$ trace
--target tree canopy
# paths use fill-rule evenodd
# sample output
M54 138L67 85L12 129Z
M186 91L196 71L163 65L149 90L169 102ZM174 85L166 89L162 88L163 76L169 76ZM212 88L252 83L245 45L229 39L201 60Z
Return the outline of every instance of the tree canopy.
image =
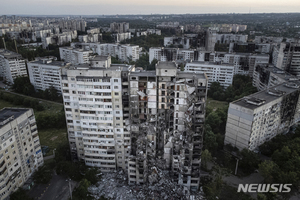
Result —
M209 97L215 100L231 102L238 99L251 94L257 92L257 90L253 85L252 87L252 82L251 77L244 75L240 75L238 74L234 76L232 85L231 85L225 89L219 82L215 82L211 83L210 89L208 91L208 97Z

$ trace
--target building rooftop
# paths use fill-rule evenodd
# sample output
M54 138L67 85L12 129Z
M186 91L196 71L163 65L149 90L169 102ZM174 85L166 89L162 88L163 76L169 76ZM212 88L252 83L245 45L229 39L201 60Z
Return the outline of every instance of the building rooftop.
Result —
M205 73L186 72L180 71L178 72L176 77L179 78L191 78L195 77L200 78L207 79L207 77Z
M6 59L14 59L12 58L22 59L22 56L19 54L12 51L11 51L4 49L0 49L0 55L4 57Z
M67 70L103 70L120 71L130 71L135 68L134 67L133 65L121 64L111 64L111 66L107 68L98 68L100 67L95 68L90 66L91 65L87 63L83 63L81 64L75 65L71 65L66 67Z
M29 110L30 109L22 108L2 108L4 109L0 110L0 128L11 121L17 118Z
M233 104L241 106L245 108L253 110L261 106L269 103L283 96L285 96L298 90L300 90L300 81L289 81L270 88L250 95L237 100L231 103Z
M299 80L300 79L295 76L291 74L290 74L287 72L272 65L269 65L265 67L264 68L279 77L286 80L287 81Z
M156 71L134 71L136 72L131 72L130 76L148 76L155 77L156 75Z
M40 64L52 66L63 67L65 67L71 64L69 63L68 63L61 61L50 60L44 59L45 60L40 60L28 62L31 63Z
M199 61L195 61L193 60L187 63L188 64L192 64L207 65L212 65L225 66L234 67L234 65L232 64L223 63L219 62L211 62Z
M177 69L176 63L174 62L165 62L159 61L156 65L156 69Z
M111 57L109 56L102 56L98 55L93 57L92 58L91 56L90 61L105 61L109 59Z

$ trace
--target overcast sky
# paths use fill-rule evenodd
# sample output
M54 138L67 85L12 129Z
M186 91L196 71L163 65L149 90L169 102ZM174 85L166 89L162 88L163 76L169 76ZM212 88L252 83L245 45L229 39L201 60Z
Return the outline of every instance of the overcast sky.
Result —
M0 0L0 15L21 14L44 15L92 15L127 14L168 14L201 13L248 13L251 8L251 13L274 12L300 12L300 0L185 0L187 1L179 0Z

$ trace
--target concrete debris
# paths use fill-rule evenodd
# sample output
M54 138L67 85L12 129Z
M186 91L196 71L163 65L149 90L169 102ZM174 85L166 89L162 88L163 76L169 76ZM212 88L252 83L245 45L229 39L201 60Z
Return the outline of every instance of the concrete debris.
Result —
M188 93L191 94L195 91L195 87L191 87L187 85L186 85Z
M200 191L196 193L192 193L188 190L174 182L172 180L169 176L169 171L163 171L155 167L151 167L152 174L148 178L153 180L151 184L137 185L128 185L127 177L126 174L121 171L113 173L104 173L102 176L102 180L98 183L98 187L94 186L90 186L88 189L89 191L95 199L100 199L101 195L106 198L118 200L135 200L154 199L161 200L159 199L172 200L191 200L189 199L198 200L205 200L203 192L201 188Z
M145 93L141 91L137 91L138 94L143 98L147 95Z

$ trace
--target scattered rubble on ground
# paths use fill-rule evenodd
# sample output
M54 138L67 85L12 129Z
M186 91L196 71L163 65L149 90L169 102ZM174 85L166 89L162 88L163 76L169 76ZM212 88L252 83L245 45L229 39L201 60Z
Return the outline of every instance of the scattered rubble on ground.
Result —
M168 176L169 171L161 171L158 169L153 169L155 172L151 178L151 182L143 185L128 185L127 175L122 171L117 172L113 173L106 173L102 174L101 182L98 182L98 186L92 186L88 188L94 198L99 199L102 195L106 198L120 200L128 200L126 199L135 200L145 199L166 200L176 200L180 199L185 200L185 199L196 200L204 200L204 194L201 190L198 192L190 195L190 191L184 190L183 186L178 185L178 184L173 182Z

